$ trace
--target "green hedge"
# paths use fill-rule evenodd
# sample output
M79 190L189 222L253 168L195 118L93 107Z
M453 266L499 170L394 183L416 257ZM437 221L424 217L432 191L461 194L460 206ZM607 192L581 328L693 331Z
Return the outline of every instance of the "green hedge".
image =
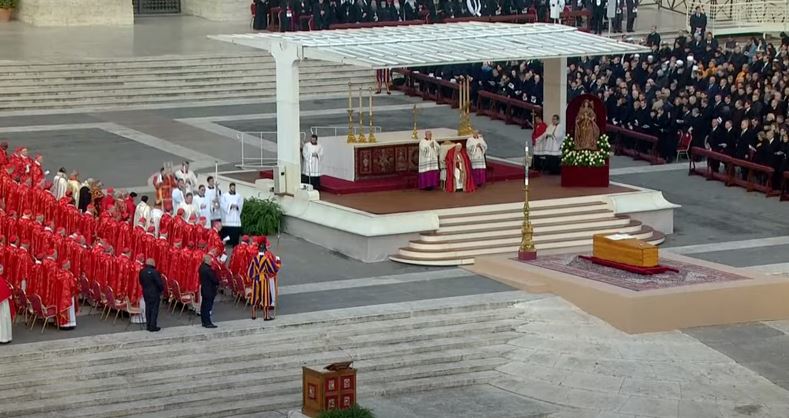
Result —
M17 5L17 0L0 0L0 9L15 9Z
M280 228L283 211L278 201L272 198L268 199L261 199L252 197L245 200L241 215L242 230L244 234L257 236L278 234Z
M358 405L354 405L353 407L344 410L334 409L322 412L317 418L375 418L375 416L371 410L362 407Z

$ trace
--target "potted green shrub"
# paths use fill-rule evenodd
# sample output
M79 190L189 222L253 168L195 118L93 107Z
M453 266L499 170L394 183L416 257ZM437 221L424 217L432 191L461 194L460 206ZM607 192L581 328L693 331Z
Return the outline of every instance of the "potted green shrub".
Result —
M356 404L350 408L344 409L332 409L321 413L317 418L376 418L372 411Z
M268 199L261 199L252 197L245 200L241 215L242 230L244 234L257 236L277 234L280 230L281 222L283 211L278 201L272 198Z
M17 4L17 0L0 0L0 22L7 22L11 20L12 13L14 9L16 9Z

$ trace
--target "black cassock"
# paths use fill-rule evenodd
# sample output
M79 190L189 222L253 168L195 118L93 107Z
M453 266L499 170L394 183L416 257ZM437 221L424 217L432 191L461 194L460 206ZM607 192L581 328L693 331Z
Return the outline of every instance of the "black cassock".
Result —
M263 30L267 29L267 19L269 11L269 4L267 0L254 0L256 10L255 15L253 22L253 29L258 30Z
M78 209L82 212L86 211L87 207L92 201L92 196L90 187L82 186L79 190L79 196Z

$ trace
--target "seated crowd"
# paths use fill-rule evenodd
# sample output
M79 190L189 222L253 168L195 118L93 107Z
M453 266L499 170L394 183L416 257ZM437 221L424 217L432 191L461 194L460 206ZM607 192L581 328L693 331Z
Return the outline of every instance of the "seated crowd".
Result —
M529 14L541 21L557 20L561 11L584 8L583 3L569 2L565 6L551 8L547 0L438 0L361 0L254 0L255 21L254 28L260 30L266 29L266 18L274 7L278 7L279 27L280 31L313 30L328 30L332 24L354 24L358 23L411 21L441 22L448 19L479 17L523 15ZM614 22L621 32L621 18ZM628 27L632 32L632 22L628 22ZM621 5L617 16L622 14ZM312 26L308 25L311 18ZM600 25L602 27L602 13Z
M645 42L651 49L651 53L620 56L586 57L568 60L568 101L582 94L598 95L606 107L608 123L657 137L659 152L664 160L672 161L676 155L679 138L683 135L690 138L691 146L705 147L734 157L774 168L773 188L779 188L783 171L788 170L789 134L789 39L785 34L778 45L754 38L744 44L730 40L722 44L709 33L705 36L684 34L677 37L672 45L661 43L659 34L654 29ZM543 99L542 64L537 61L530 61L435 67L417 69L429 76L451 81L464 77L472 78L472 103L476 103L477 92L483 91L540 105Z
M76 171L66 178L64 169L60 169L52 181L46 179L41 156L30 157L26 148L18 148L9 156L7 152L8 144L0 143L0 281L13 295L17 313L32 313L34 318L52 319L60 329L75 328L79 297L85 297L100 310L127 311L134 322L145 322L144 305L139 276L145 262L153 261L166 282L166 297L177 297L179 302L196 310L200 302L200 284L198 270L206 255L212 256L211 267L226 285L231 278L244 278L248 287L247 269L264 237L253 239L245 236L227 266L225 240L220 238L220 223L209 226L204 217L198 218L193 214L187 217L183 209L177 209L171 214L162 210L161 201L152 210L145 195L136 206L134 200L135 194L117 193L111 188L102 191L100 182L90 179L80 182Z

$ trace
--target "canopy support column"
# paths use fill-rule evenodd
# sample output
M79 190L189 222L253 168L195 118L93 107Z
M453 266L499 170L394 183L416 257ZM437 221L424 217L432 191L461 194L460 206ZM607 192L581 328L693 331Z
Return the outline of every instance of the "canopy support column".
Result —
M302 54L301 48L291 43L281 41L271 43L271 53L275 60L276 78L276 97L277 153L279 177L284 180L284 188L281 184L277 193L295 194L299 188L301 180L301 163L299 81L299 68L298 64Z
M543 60L544 72L543 118L548 125L553 115L559 115L561 123L565 124L567 101L567 58L554 58Z

